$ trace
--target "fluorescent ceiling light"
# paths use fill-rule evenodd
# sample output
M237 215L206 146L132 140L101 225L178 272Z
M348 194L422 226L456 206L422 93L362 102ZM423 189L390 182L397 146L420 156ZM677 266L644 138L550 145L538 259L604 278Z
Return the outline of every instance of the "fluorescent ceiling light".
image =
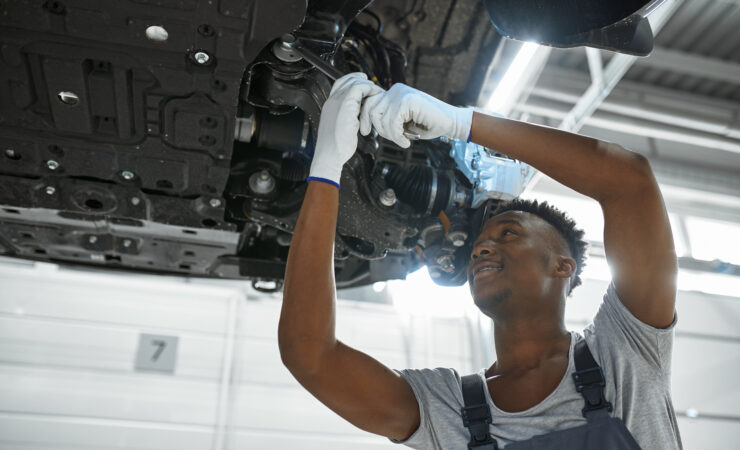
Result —
M486 111L492 112L497 114L506 115L510 109L511 105L518 97L521 92L522 86L519 84L527 81L525 75L540 46L536 43L526 42L522 46L498 84L494 92L484 107Z

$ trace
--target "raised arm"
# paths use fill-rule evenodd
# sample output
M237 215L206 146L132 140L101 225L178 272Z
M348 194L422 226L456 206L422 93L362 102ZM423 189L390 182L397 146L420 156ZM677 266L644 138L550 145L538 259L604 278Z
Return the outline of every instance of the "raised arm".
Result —
M623 304L641 321L657 328L667 327L673 321L675 301L677 264L670 225L661 194L646 158L616 145L550 128L474 113L472 123L472 141L526 162L559 182L599 202L602 208L605 222L604 241L607 260L612 267L615 287Z
M546 127L474 113L470 109L456 108L400 83L384 94L370 98L361 115L361 132L368 133L373 126L383 136L406 148L410 143L403 134L405 122L419 125L415 130L424 139L446 136L465 140L469 135L472 141L528 163L563 184L598 201L605 216L605 246L607 258L614 271L614 283L621 301L641 321L658 328L667 327L673 320L676 288L675 283L677 266L670 225L660 192L646 158L616 145Z
M340 342L335 335L335 289L333 255L339 196L338 186L342 165L354 153L357 143L358 117L363 97L376 92L376 87L356 75L342 78L336 82L322 113L318 139L309 184L293 237L288 258L282 308L278 332L280 352L283 362L299 382L319 400L351 423L364 430L399 440L409 437L419 426L419 409L411 388L401 377L371 357Z

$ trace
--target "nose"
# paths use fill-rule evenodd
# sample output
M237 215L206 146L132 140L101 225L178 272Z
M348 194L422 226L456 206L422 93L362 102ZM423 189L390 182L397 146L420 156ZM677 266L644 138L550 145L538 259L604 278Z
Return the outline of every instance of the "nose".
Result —
M494 254L495 250L491 242L487 241L483 241L475 245L471 254L471 259L474 260L479 259L477 258Z

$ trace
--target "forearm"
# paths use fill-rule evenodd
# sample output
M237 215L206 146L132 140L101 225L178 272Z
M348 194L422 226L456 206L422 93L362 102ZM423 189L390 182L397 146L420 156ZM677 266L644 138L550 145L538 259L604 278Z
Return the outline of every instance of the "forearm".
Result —
M602 202L611 196L627 192L633 186L636 191L648 183L654 183L645 158L638 154L613 145L600 144L598 140L551 128L495 117L474 112L472 124L472 140L481 145L488 147L529 164L561 183L583 194Z
M334 332L335 326L334 312L335 288L333 265L333 252L338 209L338 190L333 186L322 182L310 181L293 236L289 253L286 270L283 301L278 333L281 355L286 365L291 369L315 364L324 352L336 345Z

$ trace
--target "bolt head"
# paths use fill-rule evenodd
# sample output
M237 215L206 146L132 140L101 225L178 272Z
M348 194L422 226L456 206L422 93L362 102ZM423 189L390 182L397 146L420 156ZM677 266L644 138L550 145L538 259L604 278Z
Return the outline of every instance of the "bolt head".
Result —
M56 95L59 101L69 106L74 106L78 104L80 100L77 94L71 91L61 91Z
M388 207L393 206L397 202L397 198L394 189L388 188L381 192L379 200L383 205Z
M138 197L132 197L131 200L131 204L135 206L139 205L141 201Z
M132 172L127 170L125 170L121 172L121 176L126 180L132 180L135 176L136 175Z
M90 236L88 240L89 242L89 243L93 244L97 242L98 239L97 236Z
M222 203L220 199L216 198L212 198L209 202L209 203L211 207L216 208L220 207Z
M47 186L45 189L46 194L49 195L54 195L56 191L55 187L51 186Z
M195 61L199 64L204 65L208 63L211 59L210 55L207 53L203 51L198 51L194 53L193 57Z
M124 241L123 239L122 245L127 248L131 246L132 245L132 241L129 239L125 239Z
M56 170L60 165L57 161L53 160L48 160L47 163L47 168L50 170Z
M150 40L154 42L163 42L167 41L169 35L167 31L163 26L153 25L146 28L145 33L146 37Z

